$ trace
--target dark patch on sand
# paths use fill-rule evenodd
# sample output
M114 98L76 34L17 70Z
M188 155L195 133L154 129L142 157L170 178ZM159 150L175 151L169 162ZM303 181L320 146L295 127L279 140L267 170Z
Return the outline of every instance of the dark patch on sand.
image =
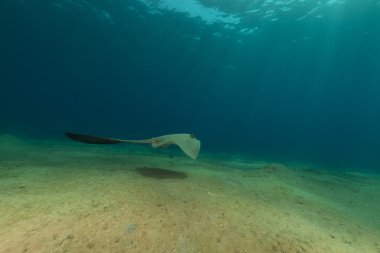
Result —
M159 179L183 179L187 178L187 174L183 172L179 172L171 170L159 168L143 167L139 167L141 168L137 168L136 171L137 173L143 176L148 177Z

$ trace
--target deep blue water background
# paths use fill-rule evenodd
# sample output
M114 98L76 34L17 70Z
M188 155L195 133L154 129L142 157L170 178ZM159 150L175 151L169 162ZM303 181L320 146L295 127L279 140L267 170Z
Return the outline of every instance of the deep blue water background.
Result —
M201 26L199 21L169 12L164 15L148 15L142 19L137 15L125 15L125 1L93 1L112 13L114 24L108 23L81 9L68 11L52 7L48 1L33 1L24 6L19 1L3 0L0 4L0 130L4 133L20 133L43 136L62 131L72 131L133 139L178 132L192 132L203 142L203 151L217 151L287 160L319 162L337 166L352 166L361 169L380 170L380 7L363 1L350 5L339 18L327 16L324 20L299 22L291 20L270 24L256 34L248 36L226 31L227 37L219 38L211 34L223 28L217 25ZM141 4L129 1L136 8L142 8ZM199 36L199 41L183 35Z

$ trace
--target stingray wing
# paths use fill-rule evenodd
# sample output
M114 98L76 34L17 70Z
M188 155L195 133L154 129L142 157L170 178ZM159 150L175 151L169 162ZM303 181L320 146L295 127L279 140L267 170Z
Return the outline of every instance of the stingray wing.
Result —
M199 154L201 144L200 141L195 138L191 139L190 141L190 139L182 141L176 142L176 143L183 151L185 153L190 157L195 160L196 160Z
M151 145L156 148L159 147L163 147L174 144L175 145L179 146L183 152L193 159L196 160L198 156L200 150L201 142L192 135L188 134L169 134L171 135L166 135L153 138L152 137L153 143L152 141Z

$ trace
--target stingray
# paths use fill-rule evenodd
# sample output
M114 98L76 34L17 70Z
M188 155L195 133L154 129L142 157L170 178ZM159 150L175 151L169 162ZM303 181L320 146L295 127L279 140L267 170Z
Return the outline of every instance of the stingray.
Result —
M137 140L128 140L111 138L99 137L74 133L64 133L67 137L73 140L89 144L107 144L128 143L151 144L151 146L155 148L159 148L166 147L170 145L176 145L186 154L193 159L196 160L198 156L201 144L201 142L193 136L195 135L183 133L179 134L172 134L155 137L149 139Z

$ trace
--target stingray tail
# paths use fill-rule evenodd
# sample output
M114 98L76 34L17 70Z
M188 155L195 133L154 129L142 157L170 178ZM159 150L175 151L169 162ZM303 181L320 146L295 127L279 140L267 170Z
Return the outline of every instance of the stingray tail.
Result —
M122 140L114 139L110 138L98 137L87 135L80 134L74 133L65 133L65 136L75 141L76 141L89 144L115 144L123 142Z
M153 143L155 139L137 140L126 140L110 138L103 137L99 137L74 133L65 133L66 136L71 139L75 141L76 141L89 144L114 144L126 142L129 143L135 143L146 144Z

